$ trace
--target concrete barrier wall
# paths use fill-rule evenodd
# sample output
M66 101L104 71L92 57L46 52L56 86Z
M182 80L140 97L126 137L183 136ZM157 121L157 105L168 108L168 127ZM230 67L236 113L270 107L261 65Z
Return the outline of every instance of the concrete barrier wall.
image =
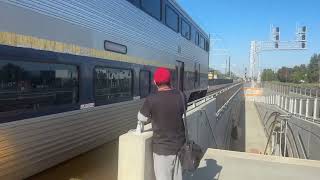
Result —
M212 80L208 80L208 85L210 86L224 84L233 83L233 79L210 79Z
M152 147L152 132L151 125L145 126L145 132L141 134L137 134L133 132L129 132L119 137L119 148L118 169L118 180L155 180L154 172L153 168Z
M288 124L287 140L288 144L288 150L292 157L300 158L305 159L320 160L320 150L319 152L320 144L320 125L316 123L302 119L303 118L295 117L294 116L289 119ZM270 126L272 121L274 121L274 117L269 119L272 112L279 112L283 114L287 113L281 110L275 106L262 103L256 103L256 106L262 121L265 127L265 130L270 132Z
M216 124L216 100L214 99L210 102L206 103L198 108L195 109L187 113L187 122L188 126L189 138L193 140L202 147L203 151L210 147L215 147L217 146L216 137L213 130L215 128Z

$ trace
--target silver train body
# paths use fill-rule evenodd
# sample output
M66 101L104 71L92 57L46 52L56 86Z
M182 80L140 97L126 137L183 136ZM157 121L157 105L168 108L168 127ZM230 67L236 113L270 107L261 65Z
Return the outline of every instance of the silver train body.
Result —
M138 74L143 69L150 70L151 74L156 67L163 66L170 68L174 74L178 73L177 62L183 62L184 70L182 77L184 90L189 97L206 92L209 50L201 48L178 33L167 27L164 23L151 16L126 0L36 0L0 0L0 50L0 64L18 58L14 61L17 65L24 56L28 56L27 61L34 56L48 57L42 61L59 63L75 64L80 73L77 104L77 108L57 113L43 114L35 116L17 119L13 116L7 120L0 110L0 179L21 179L29 177L46 169L117 138L120 135L135 127L136 123L136 115L143 101L139 91L139 78L133 74L131 99L119 102L97 105L92 94L93 90L92 69L97 66L120 68L125 65L134 74ZM174 0L163 0L161 7L162 17L164 12L165 4L169 4L176 10L180 17L185 19L208 41L209 37L179 6ZM111 42L115 49L127 51L121 53L105 51L105 42ZM174 78L178 81L178 74ZM0 103L4 103L0 97Z

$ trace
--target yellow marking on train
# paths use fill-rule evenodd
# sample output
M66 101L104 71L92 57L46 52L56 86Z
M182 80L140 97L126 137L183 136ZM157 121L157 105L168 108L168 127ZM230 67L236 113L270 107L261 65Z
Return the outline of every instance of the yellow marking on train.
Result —
M29 48L40 50L50 51L54 52L70 54L75 55L85 56L104 59L109 60L120 61L124 62L140 64L145 65L150 65L160 67L165 67L173 69L175 68L175 65L169 64L163 64L157 61L151 60L147 60L137 57L122 54L90 48L83 47L71 44L64 43L35 37L8 32L0 32L0 44L9 46Z

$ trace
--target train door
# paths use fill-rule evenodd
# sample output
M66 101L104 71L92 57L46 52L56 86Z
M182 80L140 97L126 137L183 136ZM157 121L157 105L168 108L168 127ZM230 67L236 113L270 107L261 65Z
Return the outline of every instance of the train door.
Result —
M177 81L176 80L177 84L177 89L181 90L182 92L184 89L184 62L178 61L176 61L176 65Z
M194 64L194 87L195 89L199 88L199 84L201 83L199 83L200 79L200 67L199 69L200 63L199 65L196 61Z

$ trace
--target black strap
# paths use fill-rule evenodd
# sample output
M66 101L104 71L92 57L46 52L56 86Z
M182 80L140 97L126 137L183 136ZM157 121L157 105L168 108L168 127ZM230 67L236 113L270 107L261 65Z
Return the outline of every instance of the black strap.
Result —
M186 108L185 104L186 105L184 93L181 91L180 90L181 99L182 97L183 111L184 111L183 115L183 119L185 130L185 134L186 142L188 142L188 135L187 120L186 112Z

